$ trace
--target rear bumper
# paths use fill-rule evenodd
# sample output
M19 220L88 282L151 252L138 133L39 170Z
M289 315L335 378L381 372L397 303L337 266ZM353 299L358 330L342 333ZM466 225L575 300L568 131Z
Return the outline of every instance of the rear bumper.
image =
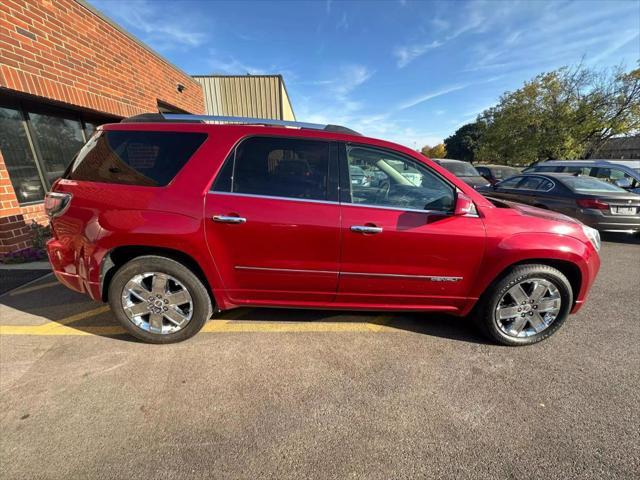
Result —
M74 249L67 246L56 239L52 239L47 242L47 252L52 269L54 274L59 281L68 288L77 292L87 294L94 300L101 301L100 286L98 282L93 282L88 279L86 274L87 270L84 266L82 259L76 258Z
M640 231L640 215L614 215L607 212L604 213L598 210L582 209L577 211L576 217L585 224L594 228L600 231L609 232L631 232Z

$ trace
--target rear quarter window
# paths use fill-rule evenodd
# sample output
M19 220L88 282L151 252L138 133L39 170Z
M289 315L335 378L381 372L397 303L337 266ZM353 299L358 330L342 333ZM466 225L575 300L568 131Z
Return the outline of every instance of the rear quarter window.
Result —
M203 133L183 132L119 131L110 130L99 133L92 137L82 149L66 173L65 178L74 180L145 186L165 186L170 182L205 140L208 134Z

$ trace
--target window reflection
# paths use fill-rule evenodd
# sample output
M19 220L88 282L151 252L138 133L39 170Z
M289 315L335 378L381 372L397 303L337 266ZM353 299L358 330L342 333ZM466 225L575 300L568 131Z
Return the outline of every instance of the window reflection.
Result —
M15 192L19 202L24 203L44 200L44 191L24 126L20 112L14 109L0 107L0 148Z
M37 113L29 113L32 130L40 152L44 174L50 185L63 174L67 166L84 144L81 121Z

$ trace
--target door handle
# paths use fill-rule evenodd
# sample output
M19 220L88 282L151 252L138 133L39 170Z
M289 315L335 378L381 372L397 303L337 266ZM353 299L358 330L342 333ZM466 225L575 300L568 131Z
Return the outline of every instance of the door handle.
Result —
M358 233L373 234L381 233L383 231L383 227L354 225L350 227L351 231Z
M246 223L246 218L235 216L216 215L212 217L212 218L214 222L221 223L239 224Z

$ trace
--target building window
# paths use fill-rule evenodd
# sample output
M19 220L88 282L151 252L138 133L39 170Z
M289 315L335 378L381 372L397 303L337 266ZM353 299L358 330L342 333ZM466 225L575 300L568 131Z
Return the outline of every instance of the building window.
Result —
M17 199L21 204L31 202L42 201L44 197L44 190L35 160L32 149L27 136L21 112L15 109L0 107L0 147Z
M67 166L85 143L81 121L47 114L33 113L29 112L28 114L33 135L40 158L44 176L49 186L64 173Z
M108 122L109 118L83 118L79 112L45 107L41 104L22 103L17 101L3 101L4 105L0 106L0 151L4 159L18 202L22 205L43 201L45 192L50 189L53 182L60 177L88 138L92 136L98 125Z

